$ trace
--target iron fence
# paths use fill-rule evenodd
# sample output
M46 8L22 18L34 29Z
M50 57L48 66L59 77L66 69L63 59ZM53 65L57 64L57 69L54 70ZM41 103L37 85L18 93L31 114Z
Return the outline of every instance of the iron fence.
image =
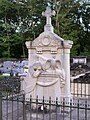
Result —
M43 99L39 99L38 97L35 99L34 100L31 96L29 100L25 100L25 95L23 94L24 95L12 96L13 97L6 96L6 99L5 97L0 99L0 120L90 120L90 100L84 99L75 99L61 98L60 102L57 97L55 101L52 101L51 97L49 100L45 100L43 96Z
M11 77L5 78L0 80L0 120L89 120L90 118L90 98L89 100L90 92L90 87L89 76L85 78L84 79L85 75L83 78L77 79L71 82L71 91L73 96L70 100L70 98L56 98L55 102L54 100L53 102L51 98L49 100L45 100L44 97L41 99L38 98L34 99L30 96L30 99L25 99L25 94L21 94L20 88L21 84L21 79L18 77Z
M6 96L4 95L8 93L10 94L15 93L17 93L15 94L20 93L21 81L20 77L2 77L4 78L0 78L0 91L2 94L2 96Z
M86 98L90 98L90 73L86 73L85 75L81 76L80 77L75 79L72 81L71 81L70 85L71 83L71 92L73 96L78 97Z

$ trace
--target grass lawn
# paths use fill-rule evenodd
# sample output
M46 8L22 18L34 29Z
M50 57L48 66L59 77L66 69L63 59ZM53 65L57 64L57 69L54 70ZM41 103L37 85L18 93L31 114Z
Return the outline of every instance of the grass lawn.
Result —
M0 75L0 78L10 77L5 75Z

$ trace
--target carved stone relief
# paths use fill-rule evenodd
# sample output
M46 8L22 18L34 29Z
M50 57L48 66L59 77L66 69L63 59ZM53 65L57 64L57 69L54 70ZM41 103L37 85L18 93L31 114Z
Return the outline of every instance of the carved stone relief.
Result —
M45 87L46 86L50 86L54 84L59 80L60 82L60 87L64 87L65 83L65 73L63 68L62 68L60 60L48 59L48 61L47 58L43 58L41 58L46 60L46 62L43 64L42 64L39 62L37 62L31 66L30 65L29 72L32 77L37 79L37 82L36 83L41 86ZM44 77L46 81L44 83L43 81ZM52 75L53 77L55 79L52 79Z

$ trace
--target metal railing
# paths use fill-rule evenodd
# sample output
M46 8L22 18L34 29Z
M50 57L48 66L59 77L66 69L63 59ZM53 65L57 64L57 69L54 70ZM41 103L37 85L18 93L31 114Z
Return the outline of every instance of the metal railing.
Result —
M71 83L71 92L73 96L78 97L86 98L90 98L90 73L86 74L83 76L78 77L80 78L75 79L72 81L71 81L70 85Z
M79 120L90 120L90 100L86 99L75 99L61 98L60 102L58 99L57 97L56 100L57 101L52 101L51 97L49 100L45 100L43 96L43 99L39 99L38 97L35 99L34 100L31 96L29 100L25 100L25 94L14 97L13 96L11 97L7 96L1 99L0 100L0 120L74 120L72 119Z
M87 80L85 82L83 78L78 79L80 80L75 80L71 82L71 90L73 97L74 98L56 98L55 102L54 100L53 102L51 98L49 100L45 100L44 97L41 99L38 98L34 99L30 96L30 99L26 99L25 96L25 94L21 94L20 91L20 85L21 81L19 77L13 77L9 78L5 78L0 80L0 120L75 120L89 120L90 118L90 100L89 98L90 94L89 89L90 91L90 86L89 79L85 79Z

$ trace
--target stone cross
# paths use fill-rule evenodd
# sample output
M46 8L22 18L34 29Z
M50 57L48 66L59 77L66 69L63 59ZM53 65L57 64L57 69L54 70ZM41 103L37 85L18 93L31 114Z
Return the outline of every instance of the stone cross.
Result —
M46 24L51 25L51 17L52 15L55 16L55 11L53 9L53 12L49 6L47 7L45 12L42 12L42 15L46 17Z

